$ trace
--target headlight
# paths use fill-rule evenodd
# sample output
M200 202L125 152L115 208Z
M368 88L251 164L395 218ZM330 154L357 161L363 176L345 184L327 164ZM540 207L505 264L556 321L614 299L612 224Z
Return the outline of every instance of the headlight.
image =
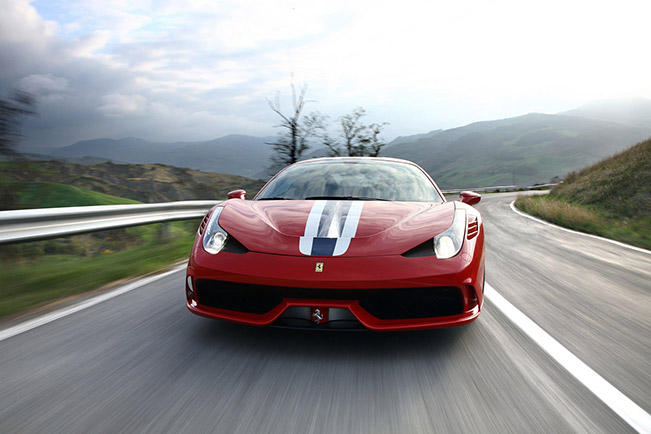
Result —
M455 256L460 250L462 246L465 234L466 220L466 211L462 209L455 209L452 225L442 233L434 237L434 249L436 257L440 259L447 259Z
M217 254L222 250L226 243L228 236L227 232L220 227L218 223L219 217L223 209L224 208L220 207L215 209L207 225L203 238L203 247L206 252L212 254Z

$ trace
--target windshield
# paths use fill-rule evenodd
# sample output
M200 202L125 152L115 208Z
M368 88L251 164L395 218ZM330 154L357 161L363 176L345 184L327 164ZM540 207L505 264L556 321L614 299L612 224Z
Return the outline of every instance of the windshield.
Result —
M377 160L355 160L351 161L333 160L308 162L289 167L272 180L257 196L255 200L288 199L332 199L365 200L415 201L439 202L443 201L430 179L417 167L406 163Z

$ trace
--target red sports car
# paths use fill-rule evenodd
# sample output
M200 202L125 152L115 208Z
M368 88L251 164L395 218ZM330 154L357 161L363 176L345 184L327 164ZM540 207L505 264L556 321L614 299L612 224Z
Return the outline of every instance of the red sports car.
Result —
M247 200L244 190L236 190L209 211L200 225L188 264L186 283L187 307L191 312L208 317L261 326L267 325L308 328L366 328L378 331L425 329L463 325L477 319L483 303L484 269L484 235L481 215L472 205L481 200L477 193L461 192L461 201L449 202L426 172L412 162L387 158L346 157L314 159L300 162L283 169L264 186L253 200Z

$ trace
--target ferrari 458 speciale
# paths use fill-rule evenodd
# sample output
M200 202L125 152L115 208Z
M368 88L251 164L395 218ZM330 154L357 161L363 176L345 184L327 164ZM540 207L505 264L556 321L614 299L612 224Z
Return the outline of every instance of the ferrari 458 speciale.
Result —
M199 227L187 266L186 293L188 310L198 315L253 325L316 328L368 329L382 331L423 329L464 325L476 319L482 309L484 280L484 234L481 215L473 206L481 197L474 192L461 192L459 201L448 201L428 174L413 162L388 158L343 157L306 160L286 167L271 179L252 200L247 200L245 190L235 190L208 212Z

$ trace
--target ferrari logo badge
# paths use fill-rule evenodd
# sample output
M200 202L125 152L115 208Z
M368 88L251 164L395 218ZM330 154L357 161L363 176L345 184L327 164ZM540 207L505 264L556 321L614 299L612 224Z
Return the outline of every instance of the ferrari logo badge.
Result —
M324 267L324 263L320 262L318 262L316 263L315 272L323 272Z
M313 313L312 314L312 318L314 323L319 324L323 319L323 315L320 310L321 309L315 309Z

